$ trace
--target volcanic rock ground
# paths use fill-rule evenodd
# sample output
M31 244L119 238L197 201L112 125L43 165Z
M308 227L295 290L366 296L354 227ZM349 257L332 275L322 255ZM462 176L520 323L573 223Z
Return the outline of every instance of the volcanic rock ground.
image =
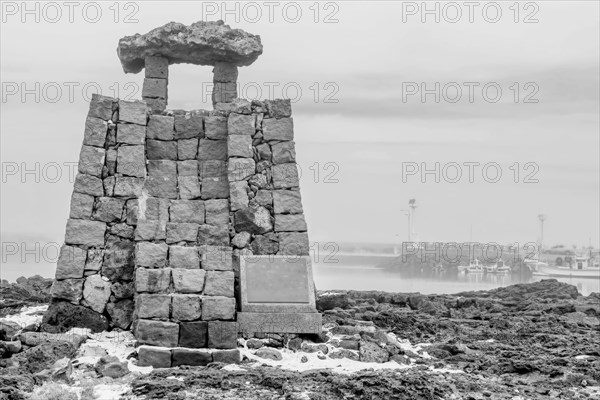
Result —
M514 399L600 399L600 293L582 297L574 287L551 279L535 283L516 285L488 291L469 292L451 295L430 295L348 291L319 293L318 307L324 314L324 333L316 337L276 336L239 341L245 360L239 365L211 364L205 367L183 367L153 370L136 366L135 343L130 333L117 331L101 334L70 334L60 340L48 336L38 341L34 332L12 332L4 325L1 339L20 338L23 347L12 355L6 344L0 345L0 399L25 399L44 382L55 380L65 389L79 393L83 399L133 399ZM8 318L28 320L33 315L15 314L14 301L7 297L10 292L17 293L25 303L23 290L8 290L4 283L0 308ZM58 362L65 357L69 359L71 370ZM36 315L35 309L28 308L30 314ZM123 340L114 341L119 334Z

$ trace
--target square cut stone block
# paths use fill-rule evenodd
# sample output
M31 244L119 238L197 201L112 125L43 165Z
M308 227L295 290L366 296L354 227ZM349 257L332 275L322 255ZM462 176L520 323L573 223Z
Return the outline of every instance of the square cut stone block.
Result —
M137 317L141 319L149 319L156 318L166 320L168 320L170 316L171 300L171 296L166 294L139 294L136 299Z
M212 352L207 349L196 349L178 348L174 348L173 351L172 365L173 367L185 365L192 366L205 366L213 361Z
M170 222L166 225L167 233L166 242L169 244L185 241L186 242L195 242L198 234L198 230L200 225L195 223L175 223Z
M204 133L204 128L203 123L204 117L202 112L193 112L182 115L175 115L174 119L176 133L175 138L178 139L183 139L198 138L203 137Z
M230 189L230 193L231 211L236 211L245 208L247 208L249 203L248 192L249 187L247 181L237 181L229 183Z
M154 56L146 56L144 70L145 68L145 78L157 78L168 79L168 72L169 62L166 57Z
M135 335L139 343L166 347L176 347L177 345L179 334L179 325L175 323L140 319L137 324Z
M208 271L206 277L206 282L204 290L204 294L208 296L213 296L234 297L234 275L233 271Z
M291 104L291 99L275 99L273 100L265 100L265 105L267 109L269 116L273 118L278 118L289 117L292 115Z
M294 139L293 130L293 118L284 118L278 119L271 118L262 120L263 137L265 141L270 141L274 140L283 141L290 141Z
M273 193L271 190L267 190L261 189L262 190L258 190L254 198L254 199L258 204L262 206L273 205Z
M135 264L137 267L154 268L162 268L166 266L168 246L166 244L162 243L138 242L135 247Z
M143 241L162 240L166 239L166 222L162 223L161 221L153 220L140 219L137 221L137 225L135 229L134 239L137 241Z
M117 176L115 185L114 190L114 196L124 197L131 198L136 198L141 196L144 183L145 179L143 178L126 177L122 176Z
M74 192L71 197L70 212L70 218L75 219L89 219L91 218L94 202L94 197L89 195Z
M141 219L154 220L159 221L164 223L168 222L169 218L169 212L170 200L168 199L152 197L145 197L142 199L140 199L140 203L144 204L143 209L144 209L140 216Z
M176 321L192 321L200 319L202 310L201 305L202 301L201 296L192 294L172 294L172 318Z
M146 147L148 160L172 160L176 161L178 159L177 152L177 141L166 141L160 140L148 139Z
M201 248L202 254L202 269L209 271L233 271L233 259L232 248L229 246L204 246Z
M119 122L132 123L145 126L147 121L147 107L145 102L137 100L131 101L119 100Z
M146 127L140 125L134 124L117 124L117 143L120 143L134 145L141 145L145 143L146 133Z
M165 160L148 160L148 179L146 179L144 186L150 196L161 198L176 199L178 195L177 184L177 165L175 161Z
M184 176L178 175L178 183L179 197L182 199L197 199L201 197L201 189L200 182L197 176Z
M293 141L287 141L274 144L271 146L272 152L272 160L274 164L279 164L292 163L296 161L295 145Z
M229 184L227 178L205 178L202 180L201 191L201 198L206 200L215 199L225 199L229 198Z
M200 269L200 256L197 247L175 246L169 246L169 266L172 268L195 269Z
M180 293L200 293L204 290L206 271L201 269L192 269L176 268L172 270L173 284L175 292Z
M208 348L225 349L233 349L237 347L237 326L236 322L214 321L210 321L208 324Z
M274 165L272 168L272 173L273 185L275 189L294 188L299 187L299 178L297 165L294 163L287 163L285 164Z
M75 179L74 186L74 192L78 193L85 194L92 196L104 196L104 191L102 179L94 176L80 173L78 173Z
M248 135L230 135L228 138L228 157L240 157L249 158L253 157L252 141L252 137Z
M170 213L170 222L181 222L202 224L205 220L205 205L203 200L171 200L169 213Z
M251 136L255 134L255 115L247 115L234 113L230 113L228 119L228 125L227 127L229 136L234 135L246 135Z
M204 321L199 321L195 322L183 322L180 324L179 339L179 347L198 348L202 348L207 347L208 340L208 322Z
M142 94L142 98L156 98L167 99L167 80L160 78L145 78L143 83Z
M151 269L138 267L135 272L135 286L138 293L144 292L155 293L165 292L169 287L171 276L171 269L167 268L157 269Z
M148 98L146 97L142 99L146 102L146 103L150 111L150 112L158 114L162 113L166 108L167 106L167 101L166 99L158 98Z
M309 245L308 234L305 232L280 232L279 235L279 254L284 255L309 255Z
M155 115L151 115L148 121L148 125L146 131L146 135L147 139L153 139L169 141L170 140L174 140L175 136L174 123L174 117L170 116Z
M80 154L78 166L78 172L98 177L100 178L102 175L102 170L104 166L105 156L105 150L101 148L90 146L83 145L81 149Z
M208 321L219 320L233 320L235 315L235 298L223 297L204 296L202 302L202 320Z
M56 280L52 285L50 292L51 296L56 299L61 299L66 300L74 304L78 304L82 298L83 291L83 287L84 279L82 278L80 279L74 279Z
M213 104L220 103L227 103L231 102L237 98L237 86L236 82L213 82L212 100Z
M172 354L171 349L163 348L152 346L143 345L138 348L138 366L143 367L151 366L155 368L171 368Z
M177 161L177 172L180 177L186 176L190 176L199 177L199 162L196 160L186 160L182 161Z
M301 196L299 191L289 190L276 190L272 192L273 198L273 202L274 210L275 214L299 214L303 213L303 210L301 200Z
M201 161L199 164L199 173L201 178L218 178L227 177L227 162L222 160L209 160L207 161Z
M108 123L104 120L97 118L92 117L88 117L86 120L84 134L84 139L83 144L85 145L98 147L103 148L105 144L108 128Z
M236 82L238 75L238 68L233 64L225 62L216 62L213 71L213 82Z
M183 139L178 141L178 148L177 152L179 160L195 160L197 156L197 152L199 143L199 140L195 138L189 139Z
M227 117L219 116L209 116L205 118L205 134L207 138L215 140L220 140L227 139Z
M239 364L241 361L241 354L239 349L232 349L228 350L216 350L212 352L214 362L219 362L227 364Z
M90 105L88 113L88 118L92 117L101 119L105 121L111 120L113 112L113 103L115 99L105 96L94 93L90 102Z
M140 177L142 178L146 176L146 163L145 146L141 145L135 146L122 146L117 149L117 173L119 173L127 176Z
M275 232L302 232L307 231L307 227L305 219L303 214L275 214Z
M279 333L277 334L287 333L296 334L305 333L320 334L322 327L322 316L318 313L272 313L250 312L238 312L237 319L238 332L248 335L256 333Z
M228 178L230 182L239 181L244 180L250 177L256 173L256 164L253 158L233 158L229 160L228 167Z
M75 244L93 247L104 247L104 237L106 230L106 223L97 221L82 220L76 219L69 219L67 222L65 238L65 244Z
M93 215L93 219L109 223L114 222L118 222L122 220L125 208L125 200L117 198L111 197L100 197L96 199L95 208Z
M205 207L205 211L206 215L205 220L206 224L218 226L219 225L228 224L229 220L229 201L226 199L213 199L204 201Z
M226 161L228 157L227 154L227 140L221 140L199 139L198 156L198 161L221 160Z
M87 254L86 250L73 246L63 245L60 250L59 258L58 259L55 277L59 280L73 278L83 278Z
M204 224L199 226L198 233L198 244L203 245L229 246L230 242L229 231L227 226L223 225L212 225Z

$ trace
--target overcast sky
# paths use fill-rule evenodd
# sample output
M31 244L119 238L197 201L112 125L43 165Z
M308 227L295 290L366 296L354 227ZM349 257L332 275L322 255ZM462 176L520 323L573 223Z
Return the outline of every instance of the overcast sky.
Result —
M255 98L259 87L263 96L292 97L298 160L302 171L301 187L311 241L393 242L406 239L406 218L402 212L411 197L419 202L417 230L422 241L469 241L471 225L475 242L524 243L538 239L537 214L547 213L546 244L599 244L599 7L596 1L565 1L537 2L528 8L510 9L513 2L499 2L502 16L494 23L496 9L483 2L474 10L472 23L464 5L460 21L451 23L457 12L440 2L440 23L430 14L421 22L420 3L368 2L331 2L311 8L311 3L280 4L270 11L261 1L251 8L229 3L230 14L222 15L222 2L121 2L117 16L111 2L100 3L101 16L97 19L95 5L75 7L71 24L66 6L61 7L62 17L57 17L56 10L39 5L38 23L34 14L22 14L21 2L4 2L1 35L2 110L1 139L3 171L1 220L2 240L47 240L62 242L72 186L65 166L57 183L37 182L31 173L22 184L20 174L5 176L14 163L33 169L37 161L50 180L56 173L46 163L72 163L78 160L88 105L81 90L85 86L90 94L98 86L104 94L139 98L143 75L124 74L115 52L121 36L146 32L172 20L188 24L198 20L224 18L228 24L261 36L265 52L252 66L240 68L241 94ZM206 83L213 81L210 67L179 65L170 67L169 108L209 108ZM402 179L403 163L433 168L437 161L453 177L452 163L477 162L473 184L468 181L466 165L459 183L435 182L432 174L422 183L419 174ZM501 167L502 177L496 184L485 181L480 166L494 162ZM439 81L441 100L430 94L423 101L414 88L434 89ZM34 89L39 82L39 104L32 93L22 98L22 88ZM539 183L524 183L529 173ZM457 86L463 96L455 103ZM469 85L473 88L473 102L469 101ZM62 88L62 95L56 99L56 86ZM514 169L521 171L515 184ZM488 170L488 181L496 175ZM297 18L297 4L303 15ZM75 87L70 99L69 86Z

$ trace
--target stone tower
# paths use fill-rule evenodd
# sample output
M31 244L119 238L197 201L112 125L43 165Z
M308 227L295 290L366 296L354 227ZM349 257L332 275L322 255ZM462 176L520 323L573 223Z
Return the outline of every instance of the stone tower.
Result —
M173 22L144 34L125 37L119 41L118 54L125 72L145 72L142 100L126 101L95 95L91 101L65 235L52 292L54 300L44 318L44 331L63 331L75 325L99 331L113 327L133 330L140 345L140 365L166 366L187 364L200 365L213 361L238 362L237 335L250 336L257 333L297 333L320 332L321 316L316 312L306 224L301 203L290 100L247 101L237 98L238 67L252 64L263 51L259 37L217 22L198 22L188 26ZM169 64L184 63L213 66L213 110L167 111Z

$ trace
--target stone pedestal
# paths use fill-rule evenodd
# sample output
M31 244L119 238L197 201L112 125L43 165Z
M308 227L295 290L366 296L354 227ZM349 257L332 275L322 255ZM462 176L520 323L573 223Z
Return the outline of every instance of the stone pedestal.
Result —
M256 333L320 333L322 319L315 306L315 292L311 261L309 256L276 256L272 255L258 256L251 256L240 256L240 311L237 315L238 332L248 335Z

